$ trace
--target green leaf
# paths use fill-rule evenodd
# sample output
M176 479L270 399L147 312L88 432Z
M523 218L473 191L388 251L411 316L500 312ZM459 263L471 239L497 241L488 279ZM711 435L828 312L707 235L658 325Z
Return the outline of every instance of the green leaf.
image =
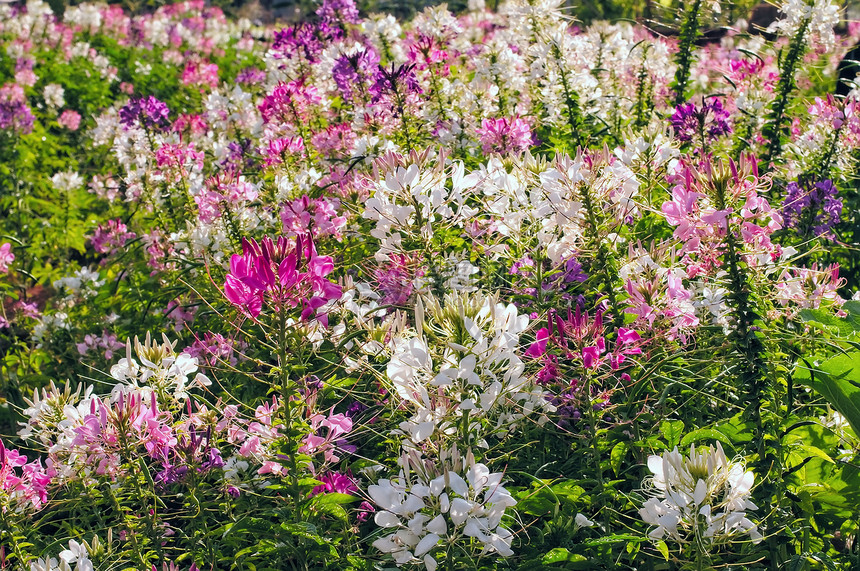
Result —
M680 446L683 448L687 447L691 444L704 440L715 440L729 446L733 445L730 438L720 431L715 429L705 428L701 428L693 431L685 435L680 442Z
M341 493L333 493L318 494L315 498L315 503L319 504L340 505L352 503L361 499L352 495Z
M670 560L669 559L669 550L667 545L665 541L661 540L656 543L656 547L666 561Z
M660 430L667 442L669 450L677 446L681 438L681 436L684 430L684 423L680 420L666 420L660 423Z
M620 442L614 446L610 454L610 465L612 468L615 475L618 476L623 460L629 449L629 444L626 442Z
M640 536L628 534L616 534L585 541L581 544L589 546L596 546L626 542L641 542L646 541L646 538Z
M838 411L847 419L856 434L860 434L860 351L854 351L834 356L815 367L805 360L799 365L794 378L796 382L810 387L820 394Z
M805 321L811 322L819 325L830 331L840 338L849 338L856 337L860 332L860 301L853 301L847 301L841 308L847 313L846 317L842 318L834 316L831 311L823 310L819 310L805 309L800 312L800 317Z
M585 556L578 554L574 554L564 548L554 548L543 556L541 562L544 564L550 564L568 562L580 562L588 560Z

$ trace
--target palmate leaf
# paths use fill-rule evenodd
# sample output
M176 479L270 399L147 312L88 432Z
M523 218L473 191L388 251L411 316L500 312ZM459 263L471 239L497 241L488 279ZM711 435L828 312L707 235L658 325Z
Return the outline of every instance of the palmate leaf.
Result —
M841 413L849 423L856 434L860 434L860 351L853 351L831 357L817 365L813 364L805 359L801 361L795 372L794 380L798 383L808 386L823 396L831 406Z
M854 339L860 335L860 301L851 300L843 304L842 309L845 313L845 317L839 317L835 316L829 311L821 310L805 309L800 312L800 317L805 321L810 322L821 327L826 331L843 339Z

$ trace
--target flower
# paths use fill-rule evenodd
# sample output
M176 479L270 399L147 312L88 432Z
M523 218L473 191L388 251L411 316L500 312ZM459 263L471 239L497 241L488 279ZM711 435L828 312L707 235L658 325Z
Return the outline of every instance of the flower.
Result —
M9 265L15 260L15 255L11 251L11 244L7 242L1 245L0 246L0 273L7 273L9 269Z
M5 84L0 89L0 130L9 130L17 132L21 134L26 134L32 131L35 119L30 109L26 103L27 99L22 87L17 84Z
M356 96L356 91L362 94L368 93L369 88L375 84L379 68L379 56L373 49L366 49L350 55L343 55L337 59L332 69L332 75L335 83L346 101L353 101Z
M702 139L702 143L710 142L722 136L731 132L731 127L728 122L729 112L724 109L719 98L713 97L703 101L701 108L690 102L678 106L670 120L676 137L679 141L686 142Z
M653 455L648 458L648 468L653 474L644 481L645 492L651 496L639 511L643 520L654 527L648 536L657 540L667 537L682 543L689 542L692 535L708 545L730 541L740 533L747 533L755 543L763 539L755 524L746 517L746 511L758 509L749 499L755 476L739 461L728 461L719 442L716 446L697 450L693 444L686 458L675 448L661 456Z
M263 301L274 304L280 311L302 306L301 320L307 320L328 303L341 298L341 287L325 278L333 269L332 257L317 255L312 241L308 237L297 236L293 239L281 237L275 242L266 236L259 245L255 240L243 240L243 255L232 255L229 274L225 278L224 292L229 301L242 309L246 315L256 319L261 313ZM324 313L317 317L324 322L326 317Z
M151 129L160 129L167 126L169 122L169 110L167 105L153 96L139 98L133 98L124 106L120 110L119 115L121 124L128 128L136 124L144 128Z
M378 507L374 520L378 526L394 532L373 542L373 546L381 552L390 554L398 566L422 563L429 570L437 569L439 553L434 551L437 546L458 543L461 549L469 550L474 540L482 549L474 557L493 552L504 557L513 555L510 545L513 538L512 532L501 525L506 509L515 505L516 501L501 484L503 473L492 473L483 463L476 463L472 454L468 454L464 466L455 450L438 467L415 453L404 455L403 463L411 465L408 474L403 470L394 480L384 479L368 487L369 496Z
M501 154L518 153L526 150L536 142L528 122L519 117L504 118L494 119L483 119L481 128L477 129L482 145L482 149L484 153L496 152Z
M835 44L834 26L838 25L840 20L840 5L829 0L784 0L779 11L783 18L775 22L767 30L771 32L778 31L789 37L793 37L807 25L802 41L806 40L811 32L818 39L817 44L826 49L831 49Z
M793 181L788 184L782 212L786 226L796 228L801 236L810 234L830 240L836 240L832 228L840 222L843 204L838 195L838 191L832 180L826 179L816 183L806 180Z
M81 116L78 112L68 109L61 114L57 121L59 125L71 131L75 131L79 128L81 121Z

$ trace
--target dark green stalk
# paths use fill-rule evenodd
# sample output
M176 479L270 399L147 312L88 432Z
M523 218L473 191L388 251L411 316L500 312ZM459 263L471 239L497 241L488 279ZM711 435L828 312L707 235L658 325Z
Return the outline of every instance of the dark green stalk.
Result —
M737 237L727 222L725 242L726 248L723 258L728 273L730 294L728 298L735 316L734 330L730 336L736 352L740 357L738 385L747 389L748 414L755 423L758 431L757 453L760 465L765 465L766 450L763 437L762 406L768 392L768 386L766 377L767 367L765 359L766 350L755 323L759 318L753 308L751 288L743 268L743 262L738 251ZM725 210L728 206L726 199L726 190L727 180L715 181L715 204L718 210Z
M805 51L805 38L810 22L810 18L806 18L791 41L788 52L781 62L780 71L780 77L777 87L776 96L772 103L767 122L762 132L764 138L769 141L769 147L762 161L764 170L768 170L770 163L781 153L781 138L786 109L788 105L790 95L795 86L794 76L798 65Z
M816 174L816 180L820 181L829 178L829 173L831 164L837 148L842 129L845 123L844 120L837 129L836 127L826 153L824 154L815 170Z
M280 380L278 389L284 401L284 424L288 438L293 439L293 425L292 410L293 398L296 394L294 383L291 381L287 365L287 316L285 307L278 307L278 361ZM292 446L293 442L290 442L290 453L286 455L289 461L288 472L291 478L294 514L296 521L301 521L301 491L298 480L298 466Z
M565 104L567 109L568 121L571 131L571 135L575 140L577 147L583 147L585 143L583 135L584 127L584 121L579 104L579 100L578 96L570 87L567 74L567 70L564 68L562 54L558 44L553 44L553 55L556 61L565 97Z
M600 235L600 221L587 185L580 184L580 195L585 212L585 232L595 249L594 262L589 269L589 275L598 274L601 284L601 290L608 300L610 310L613 316L613 323L619 327L623 322L623 314L619 312L617 296L614 287L617 275L615 268L614 258Z
M649 77L645 62L650 45L646 44L643 49L643 60L637 75L636 106L635 109L636 117L634 125L637 127L644 127L648 122L653 105L651 98Z
M242 236L239 228L226 200L222 200L221 203L221 210L224 217L225 223L231 243L237 250L241 245Z
M702 0L694 0L693 4L686 13L679 37L679 50L676 56L677 67L673 85L674 97L673 105L677 107L687 99L685 95L693 59L692 53L696 39L699 34L699 15L701 8Z
M731 226L727 222L725 243L726 249L723 257L729 280L729 292L728 301L734 315L734 330L729 336L734 352L739 358L737 365L737 386L742 390L746 389L745 401L748 405L743 416L753 422L755 433L751 443L755 457L754 470L761 483L757 491L780 512L785 495L784 485L781 481L782 465L779 439L773 435L779 434L778 420L773 410L767 411L768 404L778 410L778 398L768 379L767 352L757 321L761 320L754 308L753 293L739 250L738 239ZM771 569L778 570L783 548L780 544L776 531L780 527L778 523L772 522L770 528L765 534L770 552ZM726 190L729 176L715 182L715 205L720 210L727 209ZM774 478L767 477L772 473L778 476Z

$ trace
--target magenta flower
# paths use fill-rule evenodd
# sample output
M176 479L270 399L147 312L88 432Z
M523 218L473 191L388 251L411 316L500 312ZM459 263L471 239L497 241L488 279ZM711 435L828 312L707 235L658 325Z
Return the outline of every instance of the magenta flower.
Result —
M277 312L302 306L301 319L306 321L328 302L341 298L341 287L325 278L334 268L332 259L328 256L318 256L312 242L308 237L296 236L293 240L281 236L276 243L266 236L259 245L255 240L243 240L243 255L232 255L230 271L225 280L225 295L230 302L243 310L246 315L256 319L261 312L264 301L275 306ZM325 322L325 316L317 316L321 321Z
M322 98L315 86L307 86L300 80L284 84L280 84L274 88L270 94L265 96L262 102L258 107L265 123L274 123L283 122L294 125L305 124L310 120L312 108L322 102Z
M47 500L47 488L50 483L51 479L42 466L40 459L27 463L27 457L22 455L16 450L5 449L2 439L0 439L0 511L11 509L32 508L39 511ZM10 500L10 504L5 503Z

